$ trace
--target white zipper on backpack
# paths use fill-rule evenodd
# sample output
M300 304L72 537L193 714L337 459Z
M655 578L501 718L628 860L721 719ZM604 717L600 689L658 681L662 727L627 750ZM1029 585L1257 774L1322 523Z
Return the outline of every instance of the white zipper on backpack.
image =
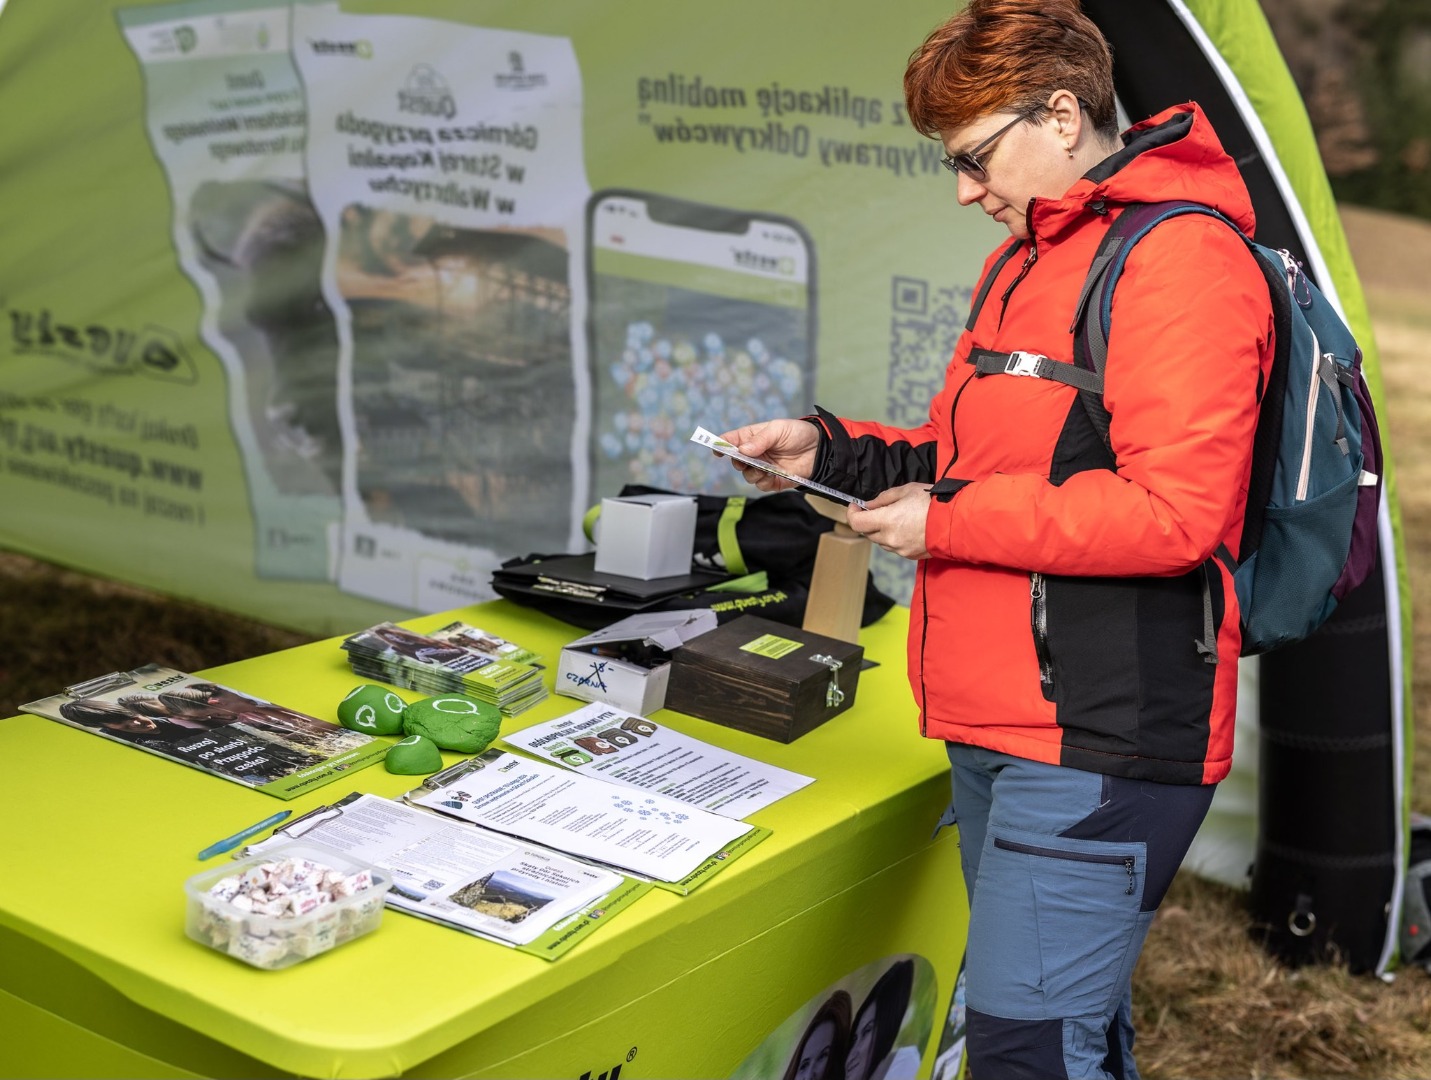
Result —
M1311 351L1312 355L1311 376L1306 408L1304 442L1296 491L1294 501L1299 502L1306 500L1310 479L1311 459L1315 429L1316 410L1321 382L1320 373L1320 349L1318 339L1313 331Z

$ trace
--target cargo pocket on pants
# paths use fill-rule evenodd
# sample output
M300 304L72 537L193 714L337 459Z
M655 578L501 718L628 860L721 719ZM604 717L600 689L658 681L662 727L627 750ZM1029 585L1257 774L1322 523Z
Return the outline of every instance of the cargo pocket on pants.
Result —
M1006 853L1026 857L1039 940L1040 982L1046 1017L1107 1016L1121 999L1131 954L1135 956L1145 929L1139 917L1146 865L1146 849L1143 843L1111 843L1025 834L995 834L992 845Z

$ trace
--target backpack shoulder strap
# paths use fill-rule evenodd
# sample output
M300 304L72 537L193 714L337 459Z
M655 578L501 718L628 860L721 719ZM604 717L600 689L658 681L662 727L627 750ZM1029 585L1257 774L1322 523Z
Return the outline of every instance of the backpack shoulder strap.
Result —
M1272 498L1289 374L1292 363L1292 309L1295 302L1290 292L1286 273L1291 256L1250 244L1267 285L1272 308L1274 356L1266 383L1258 382L1259 418L1255 432L1248 495L1243 527L1238 549L1238 559L1245 558L1260 545L1267 506Z
M972 330L992 286L1005 266L1023 246L1023 240L1015 238L1004 250L986 275L972 304L965 326L965 331Z
M1276 468L1281 422L1290 358L1292 303L1283 273L1287 258L1248 239L1230 220L1211 208L1192 202L1170 202L1158 204L1129 204L1113 223L1090 267L1073 323L1075 363L1097 373L1101 379L1106 363L1113 291L1131 247L1161 221L1190 212L1221 218L1247 246L1266 281L1273 310L1275 354L1268 381L1257 388L1261 412L1255 434L1247 505L1236 559L1223 549L1230 567L1259 546ZM1107 446L1110 415L1100 395L1080 390L1080 397L1094 427Z
M1211 216L1223 221L1246 243L1246 237L1223 215L1206 205L1185 201L1172 201L1152 204L1129 203L1112 222L1093 259L1083 285L1070 329L1074 336L1074 364L1096 374L1099 390L1080 389L1080 398L1101 440L1108 446L1110 415L1103 402L1101 390L1106 364L1113 292L1131 250L1152 228L1170 218L1190 213Z

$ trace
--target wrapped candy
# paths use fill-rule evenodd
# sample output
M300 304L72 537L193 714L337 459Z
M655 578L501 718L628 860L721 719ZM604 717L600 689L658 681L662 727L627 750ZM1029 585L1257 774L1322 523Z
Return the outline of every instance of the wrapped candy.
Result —
M236 871L201 873L187 883L190 901L187 929L191 937L257 967L276 970L321 953L377 927L390 880L384 874L340 858L335 851L332 862L304 854L253 860Z

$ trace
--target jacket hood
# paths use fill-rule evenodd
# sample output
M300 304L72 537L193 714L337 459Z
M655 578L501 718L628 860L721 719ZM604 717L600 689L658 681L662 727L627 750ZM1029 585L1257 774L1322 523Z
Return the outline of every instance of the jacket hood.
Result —
M1089 204L1101 201L1112 210L1120 204L1188 200L1212 207L1234 222L1250 238L1255 232L1255 217L1250 197L1235 162L1223 148L1205 114L1195 102L1170 108L1132 127L1122 135L1123 147L1080 178L1061 199L1037 200L1032 220L1039 235L1055 234L1085 211Z

